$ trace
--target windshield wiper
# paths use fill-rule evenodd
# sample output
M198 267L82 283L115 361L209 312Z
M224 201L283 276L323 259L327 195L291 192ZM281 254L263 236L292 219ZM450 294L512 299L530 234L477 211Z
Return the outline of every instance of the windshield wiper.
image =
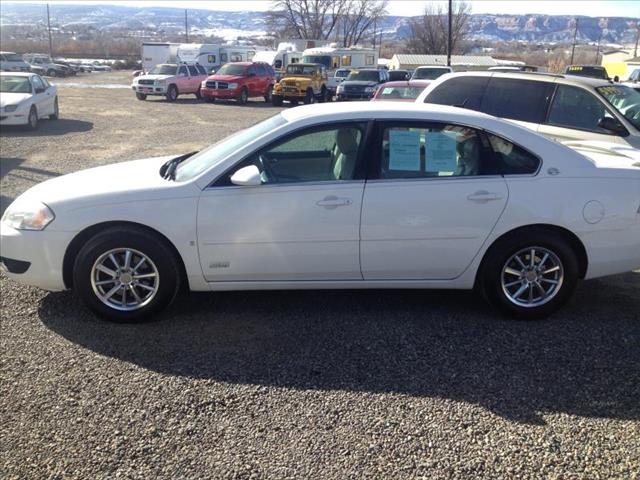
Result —
M164 179L171 180L175 180L176 171L179 164L193 155L199 152L196 151L191 152L171 159L164 164L163 165L160 170L160 174Z

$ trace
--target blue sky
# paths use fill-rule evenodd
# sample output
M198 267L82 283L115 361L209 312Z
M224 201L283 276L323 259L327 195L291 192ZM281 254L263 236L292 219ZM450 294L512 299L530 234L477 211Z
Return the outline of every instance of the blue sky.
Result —
M640 0L544 0L533 1L525 0L471 0L472 13L496 13L515 14L538 13L562 15L613 16L640 17ZM241 10L256 11L265 11L270 9L272 2L265 0L237 0L229 1L215 0L211 1L183 0L149 0L143 1L111 0L43 1L26 0L22 3L79 4L116 4L134 6L159 6L200 9L235 11ZM417 15L427 3L439 3L446 7L446 1L402 0L390 0L389 5L389 13L393 15Z

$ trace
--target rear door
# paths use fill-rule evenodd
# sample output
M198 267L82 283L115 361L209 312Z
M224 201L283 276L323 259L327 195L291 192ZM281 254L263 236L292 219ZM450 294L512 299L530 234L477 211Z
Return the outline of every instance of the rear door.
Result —
M363 202L361 226L361 264L364 280L444 280L456 278L463 273L483 245L506 206L508 193L505 181L492 164L494 157L488 139L475 129L456 125L424 122L388 122L379 125L377 140L377 160L373 179L367 181Z
M201 80L200 76L200 72L198 70L195 65L188 65L189 79L189 84L190 92L196 92L200 85Z
M190 81L187 66L183 65L178 68L178 71L176 81L179 93L190 93Z

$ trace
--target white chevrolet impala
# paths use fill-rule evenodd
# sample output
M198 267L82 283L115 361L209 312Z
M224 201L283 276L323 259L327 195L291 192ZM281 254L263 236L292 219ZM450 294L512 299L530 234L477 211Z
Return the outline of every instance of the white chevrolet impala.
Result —
M127 321L147 317L170 304L182 284L196 291L250 290L254 289L425 288L475 289L510 316L528 318L548 315L567 301L578 281L640 268L640 167L625 157L584 149L590 158L526 129L483 114L451 107L382 103L314 105L287 110L197 153L114 164L66 175L35 186L16 199L2 217L0 254L10 278L51 291L73 288L92 310L109 319Z

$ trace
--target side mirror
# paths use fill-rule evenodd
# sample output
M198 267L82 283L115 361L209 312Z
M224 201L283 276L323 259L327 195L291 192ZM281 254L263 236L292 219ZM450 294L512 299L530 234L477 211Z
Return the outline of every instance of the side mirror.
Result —
M619 135L625 135L628 133L626 129L617 119L610 117L604 117L598 121L598 127L612 132Z
M35 90L36 95L37 94L43 93L47 90L46 89L41 87L37 87Z
M230 180L234 185L245 186L257 186L262 184L262 180L261 178L259 169L254 165L249 165L238 170L232 175Z

